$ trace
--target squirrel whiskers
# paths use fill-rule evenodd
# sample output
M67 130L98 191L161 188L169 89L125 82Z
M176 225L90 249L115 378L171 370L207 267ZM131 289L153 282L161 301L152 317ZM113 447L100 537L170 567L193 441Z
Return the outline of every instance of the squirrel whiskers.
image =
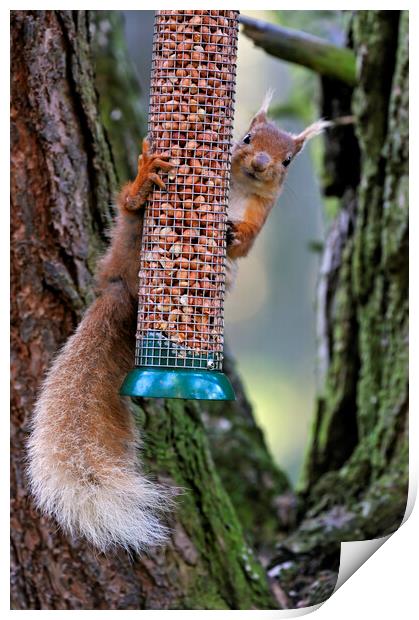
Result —
M172 491L147 479L142 472L136 453L139 439L129 407L129 400L119 397L118 390L126 374L133 367L138 296L138 251L141 245L144 204L154 184L165 190L165 185L158 173L173 168L166 154L149 154L149 143L145 139L136 179L124 187L118 198L118 213L110 247L99 265L98 296L53 363L42 386L34 411L31 434L28 445L28 470L32 491L38 506L43 512L55 518L64 529L75 535L81 535L103 551L119 546L138 551L164 542L168 533L160 518L172 503ZM282 131L267 118L269 97L253 119L245 136L233 149L227 237L227 285L231 287L239 258L247 255L280 193L290 163L303 147L306 141L324 129L325 121L313 124L300 134L292 135Z

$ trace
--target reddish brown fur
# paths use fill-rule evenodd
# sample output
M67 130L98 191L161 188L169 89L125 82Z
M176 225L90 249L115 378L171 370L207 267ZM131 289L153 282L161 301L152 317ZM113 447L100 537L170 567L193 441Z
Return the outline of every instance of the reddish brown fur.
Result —
M138 268L143 220L142 208L153 183L165 187L155 170L172 168L170 164L155 155L148 155L148 144L146 140L135 181L126 185L118 198L119 210L110 248L100 263L98 275L98 297L88 310L76 331L67 342L51 366L36 404L32 424L32 432L28 443L29 459L28 473L37 503L46 513L54 516L65 529L85 536L103 550L118 544L140 550L164 540L164 530L155 513L167 503L168 495L165 489L150 483L142 474L136 458L137 435L132 416L125 401L119 397L119 389L126 373L133 367L138 293Z
M126 373L133 367L138 296L138 272L143 223L143 207L154 183L164 188L164 183L156 172L157 169L170 170L173 166L165 160L167 155L150 155L148 139L143 141L143 152L139 159L137 178L132 182L128 182L121 191L117 199L118 213L116 224L112 233L112 241L108 251L101 261L98 272L98 285L100 296L89 310L88 319L92 332L105 331L103 342L110 344L103 351L103 368L99 369L103 374L102 389L106 392L98 397L110 405L103 409L101 423L95 420L91 431L99 435L98 442L117 456L122 456L132 438L132 423L121 417L118 390ZM84 360L80 359L81 366Z
M234 239L236 243L229 245L228 250L228 254L229 258L234 259L246 256L250 250L268 215L272 204L269 199L262 199L255 195L249 197L244 213L243 221L235 224L234 231Z
M287 169L282 163L288 158L293 158L302 148L304 141L297 138L281 130L273 123L268 120L264 109L253 118L249 129L250 143L240 142L234 146L232 161L232 179L231 196L235 197L235 192L241 194L241 202L240 215L234 212L239 210L232 204L232 212L229 216L232 241L227 250L228 257L233 260L247 255L266 220L282 188Z
M138 172L136 179L132 182L127 183L122 190L117 200L119 212L116 223L112 233L112 242L110 248L101 262L99 273L99 288L104 291L110 282L120 280L126 287L133 299L137 299L138 293L138 278L139 256L142 235L143 217L142 209L152 188L154 183L164 189L164 183L155 171L159 169L168 170L174 167L166 161L167 155L149 154L149 144L147 139L143 141L143 153L139 159Z

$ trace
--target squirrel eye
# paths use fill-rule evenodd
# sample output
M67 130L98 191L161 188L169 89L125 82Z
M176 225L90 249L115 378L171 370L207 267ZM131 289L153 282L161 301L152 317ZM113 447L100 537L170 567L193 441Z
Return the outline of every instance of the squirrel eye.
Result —
M287 157L282 163L283 166L286 167L291 163L292 159L292 155L288 155Z
M243 143L248 144L249 144L251 139L251 135L249 132L243 139Z

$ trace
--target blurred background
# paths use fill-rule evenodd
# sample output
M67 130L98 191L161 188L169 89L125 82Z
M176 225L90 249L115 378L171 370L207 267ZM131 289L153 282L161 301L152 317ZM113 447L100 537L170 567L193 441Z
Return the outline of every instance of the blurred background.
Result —
M294 483L298 482L310 428L316 390L316 288L319 266L319 258L329 215L333 212L333 199L323 200L321 193L320 165L322 150L322 137L317 137L303 152L291 167L284 191L249 256L242 261L235 289L226 301L226 340L235 357L257 420L264 431L266 440L272 454ZM245 133L252 115L256 112L268 87L275 89L271 114L284 129L295 133L319 117L319 86L317 76L307 69L272 58L241 34L239 38L235 127L235 139L240 138ZM343 37L346 15L340 11L242 11L246 15L306 31L339 44ZM128 48L142 90L143 108L147 111L154 11L124 11L124 25Z

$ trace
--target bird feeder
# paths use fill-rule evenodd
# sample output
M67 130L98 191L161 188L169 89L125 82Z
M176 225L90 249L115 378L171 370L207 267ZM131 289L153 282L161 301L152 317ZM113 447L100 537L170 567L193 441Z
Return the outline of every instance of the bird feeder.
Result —
M227 203L229 189L234 103L238 23L238 11L157 11L155 18L148 132L153 152L168 153L176 168L169 173L165 190L155 188L146 206L139 270L139 306L136 342L135 369L128 374L121 389L123 395L150 397L234 400L234 392L227 377L222 373L223 351Z

